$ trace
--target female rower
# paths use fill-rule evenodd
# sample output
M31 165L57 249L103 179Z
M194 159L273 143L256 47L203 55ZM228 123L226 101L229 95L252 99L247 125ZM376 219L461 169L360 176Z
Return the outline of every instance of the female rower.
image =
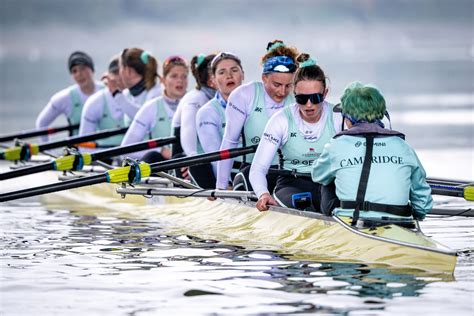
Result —
M125 122L127 126L145 102L161 95L161 88L157 71L157 61L150 53L139 48L129 48L122 51L119 61L119 72L124 85L128 89L121 89L119 85L109 84L108 86L109 90L112 94L116 103L122 108L126 115Z
M68 59L68 68L71 75L76 84L68 87L54 94L47 105L41 112L37 118L36 123L36 128L44 128L50 125L56 118L62 114L66 117L69 124L72 125L79 124L84 103L91 95L103 88L103 84L94 80L94 64L92 58L84 52L76 51L71 54ZM42 141L47 141L49 136L42 136ZM77 134L76 131L71 134Z
M259 143L265 124L274 113L293 102L293 97L289 95L292 87L294 74L297 68L295 62L297 52L296 48L288 47L280 40L275 40L267 44L267 52L262 58L263 69L262 82L252 82L243 85L234 90L230 95L226 109L226 125L220 150L238 147L242 135L242 143L244 147ZM217 169L216 189L227 189L229 185L233 159L218 161ZM252 189L247 182L248 177L249 165L252 161L254 155L245 155L241 170L243 175L241 178L245 184L244 189L248 190ZM275 179L271 179L270 186L274 185ZM276 156L272 163L274 166L277 162Z
M218 90L217 91L215 97L198 110L196 117L196 123L198 138L198 148L200 147L203 152L213 152L219 150L221 143L225 125L225 111L230 93L235 89L241 85L244 78L244 74L240 59L234 54L226 52L222 52L215 56L210 64L210 68L214 82ZM189 170L191 178L201 187L210 189L215 187L216 177L217 162L212 162L212 169L211 164L192 167Z
M186 92L188 81L189 68L187 62L181 56L171 56L166 59L163 64L163 73L162 82L164 90L162 95L147 102L138 112L123 139L122 145L125 145L141 141L148 137L151 139L171 136L171 122L179 102ZM147 153L143 156L144 152L129 154L130 157L139 158L147 162L155 162L171 158L171 153L170 149L166 147L162 147L160 152L154 150Z
M115 128L125 126L123 109L117 104L109 89L102 89L94 94L86 101L82 113L79 131L79 135L89 134L101 130ZM119 56L113 58L109 64L108 71L102 78L107 87L111 85L116 86L123 90L124 86L119 73ZM116 135L103 140L96 141L98 145L110 147L120 145L123 135Z
M384 98L377 88L357 82L350 85L345 91L341 99L343 115L349 129L339 133L326 145L322 154L315 163L312 172L313 181L326 185L334 181L336 189L335 193L340 202L340 208L335 211L336 215L352 216L355 224L359 216L366 218L374 217L378 218L385 217L400 218L413 216L418 219L423 219L432 206L431 190L426 180L426 174L414 150L405 142L403 134L385 128L381 121L386 111L386 106ZM329 215L337 203L323 196L322 209Z
M207 103L210 99L214 97L216 91L209 71L208 65L216 55L214 54L207 55L202 54L192 57L191 64L191 70L196 82L196 88L190 91L182 98L178 107L177 114L173 119L172 126L175 135L178 139L179 143L173 146L173 156L180 155L192 156L197 154L196 114L200 107Z
M261 211L267 210L269 205L278 205L314 211L320 211L320 185L312 182L309 176L311 172L311 164L321 153L325 145L340 129L342 118L340 114L333 112L333 105L325 101L328 92L325 73L308 54L300 54L297 60L299 65L294 78L294 94L296 102L273 115L267 123L250 169L250 181L255 192L258 197L257 208ZM276 152L280 150L280 168L288 171L288 174L283 174L278 176L273 198L267 187L267 174ZM308 176L294 176L297 174L305 174Z

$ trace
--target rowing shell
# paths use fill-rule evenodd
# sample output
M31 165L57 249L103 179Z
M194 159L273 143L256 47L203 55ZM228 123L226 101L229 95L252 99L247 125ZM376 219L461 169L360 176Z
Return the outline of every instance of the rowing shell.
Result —
M133 216L158 218L178 233L190 234L200 238L217 240L255 249L275 250L309 260L358 262L388 265L398 268L416 269L439 273L453 274L457 260L456 252L424 235L417 224L413 230L393 224L388 224L372 228L358 228L350 225L350 218L325 216L321 214L280 207L271 207L269 212L257 212L254 202L248 200L248 193L217 191L227 198L210 201L203 196L209 196L211 191L185 189L169 187L173 185L164 178L151 185L128 188L106 183L45 195L43 201L50 207L55 205L74 210L88 210L96 214L102 210L109 215L113 212L118 216ZM125 199L121 199L117 191L125 195Z

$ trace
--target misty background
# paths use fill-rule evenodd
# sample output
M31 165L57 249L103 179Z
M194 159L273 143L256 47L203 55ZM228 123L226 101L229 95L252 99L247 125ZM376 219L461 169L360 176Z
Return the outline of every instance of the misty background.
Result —
M470 148L472 159L474 114L474 63L473 0L380 0L350 1L342 0L297 1L204 0L200 1L102 0L67 1L62 0L0 0L0 133L33 128L36 117L54 93L73 83L65 63L71 51L82 50L94 57L97 78L106 70L109 58L126 47L138 47L146 49L161 61L170 55L179 54L190 60L193 55L218 51L232 51L242 58L246 81L259 80L261 72L260 57L264 54L267 43L274 39L280 39L315 58L330 79L329 101L337 103L346 85L355 80L377 85L386 97L394 128L406 133L408 141L416 148ZM194 81L191 75L188 90L193 87ZM57 119L56 126L66 121Z

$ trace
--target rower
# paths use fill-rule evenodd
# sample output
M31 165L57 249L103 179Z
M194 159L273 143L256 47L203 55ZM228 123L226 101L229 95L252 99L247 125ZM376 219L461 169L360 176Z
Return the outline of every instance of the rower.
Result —
M372 86L355 82L346 88L341 99L343 116L349 129L338 133L326 146L322 154L313 166L312 175L312 180L327 186L322 188L322 210L328 215L332 214L352 217L354 225L360 217L366 219L408 219L412 217L422 220L432 207L433 203L430 187L426 180L426 174L413 148L405 141L402 133L385 128L381 121L386 111L386 104L384 98L378 89ZM334 180L335 192L331 193L329 186Z
M93 94L86 102L82 112L79 130L79 135L89 134L101 130L110 129L125 126L124 116L124 112L120 105L116 102L109 89L103 89ZM109 64L107 73L102 76L103 81L107 87L111 85L116 86L123 90L124 86L119 73L119 55L112 58ZM99 147L114 147L120 145L124 135L117 135L103 140L99 140L96 142Z
M333 112L333 105L325 100L328 93L325 73L307 53L298 55L297 61L299 65L294 77L294 94L296 102L286 107L272 116L266 126L254 157L250 171L250 181L258 199L256 207L261 211L267 210L269 205L276 205L312 211L320 211L320 185L311 181L310 176L312 162L319 157L326 143L340 130L342 119L341 114ZM280 158L280 168L290 172L278 175L276 186L272 196L268 188L266 177L273 159L278 150ZM294 176L298 174L307 176Z
M198 148L204 153L219 151L225 126L225 111L230 93L242 84L244 76L240 58L232 53L226 52L222 52L215 56L210 64L210 68L215 85L216 83L217 91L216 96L198 110L196 117L196 125L198 137ZM212 163L198 166L191 166L189 169L190 176L200 187L210 189L215 187L216 179L217 161Z
M226 108L226 125L220 150L236 148L242 140L242 146L256 145L260 141L265 124L272 115L285 106L293 103L294 99L290 93L292 89L294 73L296 69L295 61L298 54L296 48L286 46L281 40L275 40L267 44L267 51L261 60L263 65L262 82L254 81L243 85L233 91L229 97L228 104ZM225 189L229 187L231 171L233 164L233 159L218 161L216 187L218 189ZM235 177L239 179L234 185L234 189L252 190L248 179L248 175L253 157L253 153L243 157L241 172ZM269 186L273 188L277 178L270 176ZM276 165L278 161L275 155L271 165Z
M119 72L124 85L128 89L122 89L119 85L115 85L111 83L108 84L108 89L112 94L116 103L122 108L125 113L125 124L129 125L141 106L146 102L161 95L161 86L158 80L159 76L157 72L157 61L149 52L139 48L127 48L122 51L119 60Z
M92 58L84 52L76 51L71 54L68 59L68 68L72 78L77 83L60 91L53 95L48 103L43 109L36 119L36 128L39 129L47 127L60 115L64 115L70 125L79 124L84 103L93 94L103 88L103 84L94 80L94 64ZM40 137L43 142L48 141L48 136L47 135ZM71 133L76 136L77 131Z
M191 70L196 82L196 88L186 93L180 101L178 108L172 122L172 127L174 135L178 138L179 142L172 146L172 150L173 156L180 155L192 156L197 154L196 113L202 106L215 96L216 91L209 71L208 65L216 55L214 54L206 55L200 54L193 57L191 61Z
M162 77L161 81L164 87L163 95L150 100L139 109L122 141L122 145L126 145L142 141L146 138L152 139L171 136L171 122L176 111L179 102L186 92L188 81L188 77L189 69L188 64L184 58L179 56L169 56L163 63ZM162 147L161 149L129 154L130 157L140 159L147 162L156 162L171 158L171 150L167 147Z

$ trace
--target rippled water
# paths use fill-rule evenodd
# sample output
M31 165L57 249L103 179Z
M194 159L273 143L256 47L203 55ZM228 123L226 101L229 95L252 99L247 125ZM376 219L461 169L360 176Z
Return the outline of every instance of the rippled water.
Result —
M464 251L459 258L454 276L409 270L392 269L379 265L294 260L291 255L262 249L256 250L176 233L178 223L160 222L159 214L121 217L119 213L111 212L109 217L103 209L97 212L76 210L48 209L34 201L0 206L1 252L1 295L0 313L11 315L73 315L96 314L127 315L292 314L306 313L366 315L415 314L439 314L468 315L473 313L474 278L472 250L472 221L458 218L432 218L422 223L426 234L456 249Z

